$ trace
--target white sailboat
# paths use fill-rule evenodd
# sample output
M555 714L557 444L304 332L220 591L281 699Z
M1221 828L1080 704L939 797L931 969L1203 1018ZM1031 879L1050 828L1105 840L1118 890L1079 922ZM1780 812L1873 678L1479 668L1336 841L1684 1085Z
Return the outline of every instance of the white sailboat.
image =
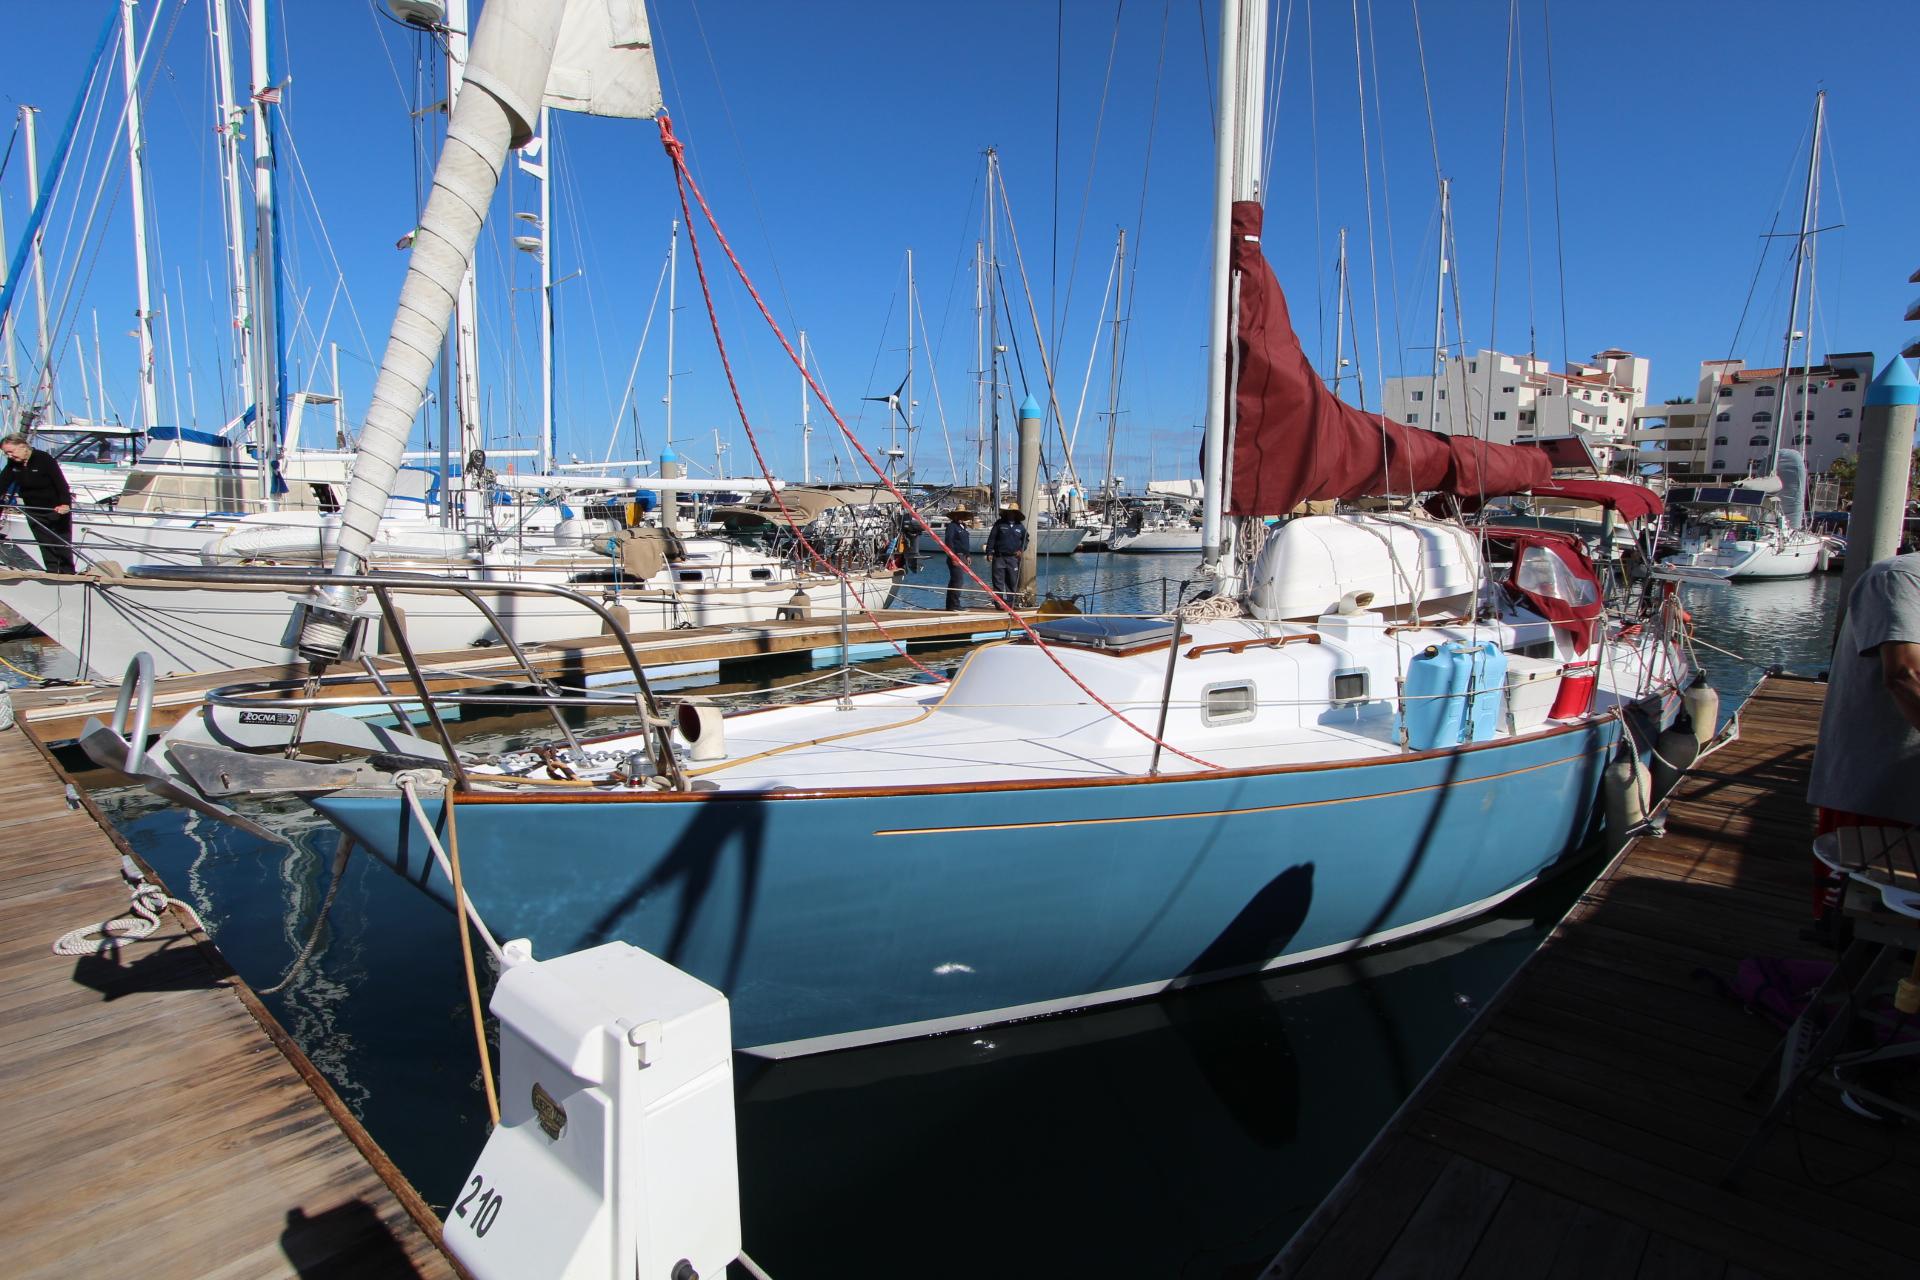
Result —
M1661 573L1678 578L1733 580L1801 577L1827 567L1828 539L1806 527L1807 474L1803 455L1796 449L1783 448L1789 390L1794 377L1796 342L1805 342L1799 373L1802 405L1812 366L1812 289L1807 289L1808 317L1803 326L1800 313L1802 285L1811 265L1819 195L1819 170L1824 122L1825 90L1817 92L1800 226L1797 241L1784 352L1778 379L1778 420L1773 425L1767 471L1728 490L1706 490L1678 500L1697 514L1678 554L1660 563Z

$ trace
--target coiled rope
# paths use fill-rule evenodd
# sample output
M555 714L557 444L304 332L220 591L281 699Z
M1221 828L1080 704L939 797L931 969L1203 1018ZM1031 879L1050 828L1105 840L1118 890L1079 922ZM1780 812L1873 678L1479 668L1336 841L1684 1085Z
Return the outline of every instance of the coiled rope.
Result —
M169 906L178 907L190 920L193 928L205 933L204 926L191 905L179 899L170 897L161 886L150 881L124 856L122 874L127 881L133 899L127 914L69 931L52 944L52 954L67 956L105 955L113 951L121 941L138 941L149 937L161 928L163 914Z

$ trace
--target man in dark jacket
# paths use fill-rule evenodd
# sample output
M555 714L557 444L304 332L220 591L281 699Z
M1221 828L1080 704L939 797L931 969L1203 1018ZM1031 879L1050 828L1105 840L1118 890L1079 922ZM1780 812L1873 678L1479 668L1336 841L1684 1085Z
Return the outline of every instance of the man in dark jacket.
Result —
M990 560L992 589L1004 600L1016 601L1019 589L1020 565L1021 554L1027 546L1028 534L1021 511L1015 504L1002 508L987 537L986 552Z
M969 528L971 513L964 509L954 509L948 513L948 523L942 533L942 540L952 553L948 560L948 582L944 606L949 611L963 609L963 593L967 583L966 571L963 566L971 551L971 540Z
M11 434L0 440L0 448L9 460L0 473L0 500L15 491L37 544L46 570L52 573L73 573L75 569L71 545L72 523L71 511L72 493L56 460L43 451L33 449L25 435Z

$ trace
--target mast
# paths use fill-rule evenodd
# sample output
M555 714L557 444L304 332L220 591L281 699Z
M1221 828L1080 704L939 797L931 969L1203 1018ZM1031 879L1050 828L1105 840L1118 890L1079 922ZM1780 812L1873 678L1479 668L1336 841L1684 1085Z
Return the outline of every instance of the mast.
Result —
M255 245L253 259L255 282L252 335L255 423L263 506L267 510L278 509L275 487L280 440L282 355L279 345L277 257L273 150L267 105L278 100L278 91L271 83L269 64L268 0L250 0L251 123L254 158Z
M670 232L669 271L668 285L669 301L667 328L666 362L667 368L665 393L663 397L665 440L666 446L670 451L673 441L673 394L675 346L675 318L676 314L678 219L673 219Z
M1427 393L1428 407L1428 428L1437 428L1439 379L1444 365L1444 306L1449 265L1447 231L1450 207L1450 179L1442 178L1440 184L1439 234L1437 245L1437 267L1433 335L1433 357Z
M1799 303L1817 193L1819 164L1824 116L1825 90L1816 93L1815 111L1799 233L1796 240L1795 261L1781 372L1778 385L1776 414L1768 460L1767 474L1777 474L1782 436L1787 415L1788 384L1797 332L1795 327L1799 317ZM1811 334L1809 325L1807 361L1810 366Z
M997 150L990 148L986 151L987 169L985 188L987 220L986 231L986 264L989 275L986 291L989 337L987 369L990 457L989 503L996 507L1001 499L1001 450L1000 445L998 359L1002 349L999 341L997 296L998 268L996 237L995 182L997 175Z
M255 397L250 343L252 323L249 307L248 269L240 200L239 146L237 132L243 117L235 105L228 26L227 0L208 0L209 29L214 52L216 100L216 143L219 151L223 217L231 278L230 293L231 324L234 335L234 362L242 406L252 404Z
M1260 0L1236 0L1222 7L1220 46L1212 290L1207 388L1208 398L1203 450L1203 568L1223 581L1232 577L1230 552L1235 534L1234 522L1226 515L1228 446L1231 432L1229 372L1238 289L1231 271L1231 208L1237 200L1259 198L1260 114L1264 100L1264 53L1266 42L1266 5Z
M810 451L810 441L811 429L809 417L810 407L809 389L807 383L807 332L803 329L798 331L798 348L800 372L801 416L803 460L803 484L811 484Z
M122 14L121 60L126 97L126 135L135 259L136 307L136 334L139 351L138 387L143 429L150 430L158 424L157 395L150 284L146 242L146 218L139 91L134 43L135 12L138 0L121 0Z
M34 419L37 423L50 404L52 397L50 356L42 235L36 226L33 230L31 252L37 323L37 354L39 369L33 401ZM28 203L30 209L38 209L40 201L40 184L38 160L36 119L40 108L22 104L18 112L24 132Z
M337 449L344 449L348 438L345 410L339 371L339 342L332 342L330 346L330 364L332 391L334 399L334 415L335 443Z
M1346 308L1345 303L1345 288L1347 275L1346 228L1341 226L1338 231L1338 247L1336 265L1336 324L1335 347L1333 358L1333 375L1331 389L1337 398L1339 393L1343 370L1346 363L1344 353Z
M909 452L915 443L912 413L916 402L914 384L916 296L912 248L906 250L907 294L907 366L905 384L906 400L903 416L906 426ZM905 459L903 475L910 478L914 474L911 456L902 455Z
M542 421L540 456L542 474L552 474L555 460L554 415L552 231L551 192L550 180L555 160L550 108L542 104L539 115L539 134L542 144L539 172L539 216L541 231L540 271L542 394Z
M0 312L0 427L9 432L15 429L17 420L14 413L16 390L12 360L13 342L13 331L10 308ZM4 199L0 197L0 294L7 291L9 265L6 260L5 247L7 243L4 212Z
M1123 226L1118 233L1115 266L1117 285L1111 335L1108 424L1102 488L1103 497L1102 520L1110 522L1114 495L1113 466L1117 434L1118 400L1121 377L1121 353L1123 314L1120 295L1125 286L1125 270L1126 231Z
M982 240L976 239L975 254L975 278L976 284L974 304L975 318L976 355L974 372L976 388L976 432L974 461L972 479L975 484L979 482L986 432L986 371L984 292L984 246Z

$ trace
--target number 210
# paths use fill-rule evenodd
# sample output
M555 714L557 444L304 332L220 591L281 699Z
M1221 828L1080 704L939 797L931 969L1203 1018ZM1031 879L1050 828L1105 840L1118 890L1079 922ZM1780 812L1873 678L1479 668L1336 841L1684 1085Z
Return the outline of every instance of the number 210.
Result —
M464 1220L468 1215L468 1206L478 1195L478 1202L474 1205L471 1225L476 1237L485 1237L498 1215L503 1203L503 1197L498 1191L486 1188L482 1177L475 1174L466 1194L455 1207L455 1214Z

